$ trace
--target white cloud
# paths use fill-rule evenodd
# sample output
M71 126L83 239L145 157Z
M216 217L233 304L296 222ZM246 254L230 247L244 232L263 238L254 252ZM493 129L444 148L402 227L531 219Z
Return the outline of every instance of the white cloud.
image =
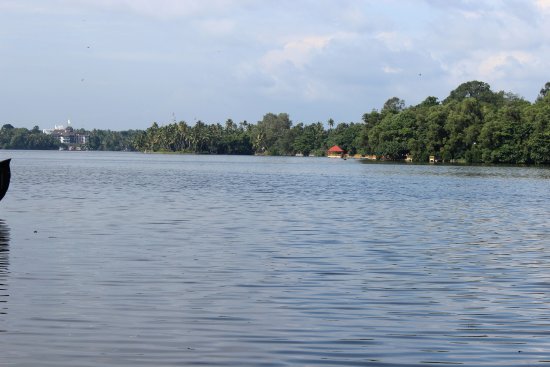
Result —
M537 61L536 58L529 53L520 51L512 51L510 52L500 52L496 54L488 56L481 61L477 69L481 77L485 79L492 79L496 76L505 78L507 69L510 65L517 64L527 66Z
M308 39L307 42L300 42L288 44L283 50L277 50L268 52L253 68L260 71L259 75L255 75L255 80L265 80L261 89L264 94L276 99L291 100L315 100L321 98L329 98L330 94L325 86L323 80L312 75L311 70L315 67L310 64L314 58L314 54L318 53L324 42L317 40ZM308 45L303 50L299 45Z
M385 65L382 69L384 73L391 74L397 74L402 72L403 70L402 68L398 68L392 67Z
M478 11L472 11L464 10L460 10L459 12L464 18L469 19L480 19L483 15L483 13Z
M324 48L333 38L332 36L309 36L305 37L299 38L287 42L280 48L269 51L262 58L260 64L268 70L272 70L282 65L290 64L299 69L301 69L310 62L313 56Z
M375 39L376 39L384 43L385 46L390 50L395 52L405 50L410 50L412 47L412 43L410 39L402 34L398 32L394 31L385 31L383 32L379 32L375 35Z
M290 100L304 100L308 101L331 100L337 88L331 88L336 79L331 75L340 73L345 66L340 64L331 64L335 52L341 57L355 59L359 56L351 54L356 50L350 49L350 45L356 40L357 35L353 33L337 32L332 34L322 35L295 36L287 39L280 47L266 51L255 63L246 63L240 67L241 72L240 76L247 75L258 79L259 74L263 76L258 80L263 80L263 92L272 97ZM341 80L337 83L346 83ZM268 79L270 83L265 83Z
M46 1L34 0L4 0L0 2L0 9L21 12L56 14L79 13L85 13L91 10L107 12L113 12L128 13L165 19L198 15L222 13L237 5L244 6L250 2L250 0L210 0L206 1L200 0L87 0L50 0Z
M174 55L169 55L160 53L143 51L138 52L120 51L113 51L115 52L103 53L98 53L97 56L98 59L102 59L109 60L126 63L129 62L166 62L172 60L174 57Z
M70 81L76 78L80 89L85 86L90 98L105 100L104 111L135 110L141 107L130 101L148 99L149 116L167 114L156 106L163 106L179 115L178 106L192 110L202 119L218 114L217 121L229 117L225 108L242 108L241 117L253 108L271 108L273 104L290 113L300 113L303 121L326 120L327 116L318 116L321 109L337 120L350 120L373 108L379 108L387 98L396 95L412 104L430 95L442 97L463 82L475 79L486 81L495 87L516 92L531 100L547 79L550 56L550 0L383 0L307 0L301 1L205 0L0 0L0 44L3 54L11 56L0 61L3 70L10 70L6 91L13 85L29 91L37 84L48 85L59 84L68 101L75 93ZM109 104L114 98L105 97L105 89L93 89L94 78L116 81L118 95L128 95L129 105ZM11 102L27 99L26 93L0 93L9 108ZM42 112L58 113L45 101L28 99ZM62 85L54 74L43 71L52 69L69 81ZM6 118L20 114L22 109L6 110ZM226 104L214 108L205 101L222 101ZM171 98L175 90L183 90L176 98Z
M230 19L208 19L199 22L199 26L201 30L212 35L222 36L226 36L235 30L236 22Z
M550 11L550 0L536 0L536 6L540 9L547 11Z
M486 50L469 53L467 58L446 61L448 62L441 64L444 71L450 87L455 87L466 81L473 80L480 80L488 83L496 90L512 91L528 98L532 98L532 93L536 90L536 86L525 90L525 84L526 80L532 79L532 73L544 73L545 67L543 62L540 57L528 52L522 51L506 51L494 52L490 50Z
M105 9L115 9L125 11L130 11L141 15L158 17L163 18L170 18L200 14L212 14L228 8L234 3L230 0L211 0L207 1L195 0L157 0L153 1L149 0L82 0L78 1L89 6L99 7Z

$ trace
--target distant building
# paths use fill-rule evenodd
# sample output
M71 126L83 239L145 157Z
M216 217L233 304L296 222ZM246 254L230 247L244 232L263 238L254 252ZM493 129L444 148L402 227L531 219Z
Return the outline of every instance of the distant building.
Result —
M344 156L345 152L343 149L336 145L332 147L327 151L327 157L332 158L341 158Z
M61 125L54 125L54 129L44 129L43 133L51 135L59 141L59 142L68 146L69 150L80 150L83 145L87 144L89 139L89 135L81 133L75 132L71 124L70 120L67 121L67 126Z

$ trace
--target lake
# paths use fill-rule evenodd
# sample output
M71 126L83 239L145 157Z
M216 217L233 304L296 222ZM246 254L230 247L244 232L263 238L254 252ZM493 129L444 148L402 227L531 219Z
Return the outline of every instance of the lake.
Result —
M0 366L417 366L421 365L510 366L550 365L550 168L383 164L365 164L360 161L322 158L178 155L102 152L61 152L1 151L1 159L12 157L12 183L0 207Z

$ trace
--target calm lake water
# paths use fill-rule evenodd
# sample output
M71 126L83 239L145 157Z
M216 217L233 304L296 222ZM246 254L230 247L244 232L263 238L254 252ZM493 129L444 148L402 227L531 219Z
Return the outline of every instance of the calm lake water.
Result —
M12 183L0 207L0 366L414 366L423 365L508 366L550 365L550 168L484 167L429 165L363 164L358 161L305 158L151 155L133 153L0 151L2 158L12 157Z

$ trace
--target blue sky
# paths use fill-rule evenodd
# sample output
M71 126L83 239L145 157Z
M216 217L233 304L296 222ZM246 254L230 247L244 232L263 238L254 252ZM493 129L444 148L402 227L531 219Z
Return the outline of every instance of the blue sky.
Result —
M550 0L185 0L0 0L0 124L10 123L15 126L50 128L69 119L75 128L123 130L148 128L154 120L160 124L183 120L191 124L200 119L206 123L225 122L228 118L255 123L266 113L287 112L294 123L326 122L331 117L337 122L359 122L363 113L380 108L387 99L396 96L413 106L429 95L443 99L462 82L477 80L489 83L494 91L504 90L534 101L540 89L550 78Z

